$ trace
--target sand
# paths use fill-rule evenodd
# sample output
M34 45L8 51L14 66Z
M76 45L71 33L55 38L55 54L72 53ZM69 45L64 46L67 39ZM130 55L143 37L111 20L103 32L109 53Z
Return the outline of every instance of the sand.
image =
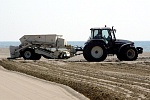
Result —
M27 75L12 71L7 70L0 66L0 100L88 100L88 98L87 98L81 94L72 89L71 88L64 85L59 84L52 82L47 81L40 79ZM1 48L0 51L0 57L1 59L9 57L9 50L6 48Z
M71 97L76 98L81 100L83 97L83 100L87 99L86 97L90 98L92 100L125 100L123 99L130 100L145 100L143 99L149 100L150 98L150 53L148 52L144 52L143 54L139 55L138 59L135 61L120 61L115 57L117 56L109 56L105 61L101 62L88 62L84 59L82 55L76 56L72 58L63 60L51 60L42 58L41 60L37 61L32 61L20 59L14 60L8 60L5 58L9 56L9 50L7 49L0 49L1 52L0 53L1 56L0 65L7 69L16 71L31 75L40 78L50 81L55 82L71 87L71 88L68 89L75 92L71 92L67 89L61 86L56 85L50 82L43 83L51 87L55 87L57 88L53 88L55 93L57 90L62 91L60 90L67 91L64 93L70 93ZM10 74L9 78L8 79L12 76L11 73L15 74L20 77L25 77L15 72L9 71L5 71L3 72L0 71L0 73L4 73L6 72ZM30 77L25 75L26 78L23 80L27 80L30 84L33 80L29 79ZM31 91L27 84L28 91L23 92L22 96L26 97L25 94ZM40 80L34 77L34 80L37 80L41 82L36 82L37 84L42 82ZM39 93L39 94L46 95L47 92L41 92L43 93ZM54 93L50 92L51 88L48 93L52 95ZM32 85L31 88L34 88L35 84ZM35 93L35 91L31 93L33 97L34 97L32 93ZM14 94L15 91L10 92ZM60 93L63 95L64 91ZM20 94L16 94L17 95L20 97ZM20 93L21 90L17 90ZM15 86L13 87L17 86L19 85L13 85ZM22 87L18 88L22 89ZM79 94L82 93L83 95ZM59 98L58 94L57 95Z

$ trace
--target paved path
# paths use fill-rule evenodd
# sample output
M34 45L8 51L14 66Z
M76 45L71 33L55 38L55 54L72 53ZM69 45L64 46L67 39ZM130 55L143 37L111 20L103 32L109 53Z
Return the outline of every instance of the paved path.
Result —
M4 69L0 66L0 100L86 100L86 98L82 95L78 93L70 88L66 86L50 82L45 81L40 79L35 78L30 76L15 72L6 70Z

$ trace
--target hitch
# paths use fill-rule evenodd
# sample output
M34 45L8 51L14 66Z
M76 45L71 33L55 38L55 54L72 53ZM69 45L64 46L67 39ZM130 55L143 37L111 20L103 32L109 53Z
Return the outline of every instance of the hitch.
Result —
M74 47L76 51L83 51L83 47L76 46Z

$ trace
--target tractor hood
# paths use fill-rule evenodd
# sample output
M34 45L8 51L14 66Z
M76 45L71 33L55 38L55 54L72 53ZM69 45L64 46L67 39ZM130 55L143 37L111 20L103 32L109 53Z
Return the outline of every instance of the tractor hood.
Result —
M115 43L118 44L125 44L129 43L134 44L134 42L127 40L120 39L116 39Z

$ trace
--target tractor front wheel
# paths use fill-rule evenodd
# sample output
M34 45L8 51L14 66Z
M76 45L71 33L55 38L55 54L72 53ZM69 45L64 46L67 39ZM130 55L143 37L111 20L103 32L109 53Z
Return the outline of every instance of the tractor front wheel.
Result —
M138 54L137 50L133 47L127 47L129 48L124 48L124 50L121 50L117 56L117 57L120 61L124 60L125 61L132 61L137 59L138 55Z
M137 59L138 55L138 53L136 49L134 48L127 48L125 51L125 60L128 61L132 61Z

